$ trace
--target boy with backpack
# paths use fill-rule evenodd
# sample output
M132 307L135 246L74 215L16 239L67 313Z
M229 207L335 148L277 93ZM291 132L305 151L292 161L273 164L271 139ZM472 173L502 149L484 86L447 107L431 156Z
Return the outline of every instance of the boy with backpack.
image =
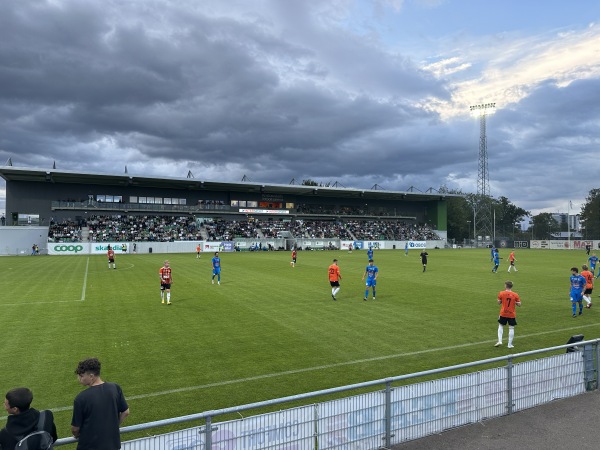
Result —
M9 415L7 419L6 426L0 430L0 450L14 450L18 444L20 449L35 450L52 448L53 444L58 438L52 412L50 410L40 411L30 407L33 397L32 391L27 388L15 388L7 392L5 398L4 407Z

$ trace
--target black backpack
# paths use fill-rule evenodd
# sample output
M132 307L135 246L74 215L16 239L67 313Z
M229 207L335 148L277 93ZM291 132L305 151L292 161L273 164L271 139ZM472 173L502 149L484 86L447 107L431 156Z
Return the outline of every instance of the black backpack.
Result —
M54 446L54 440L50 433L44 430L46 419L46 411L41 411L36 428L36 430L21 438L15 446L15 450L51 450Z

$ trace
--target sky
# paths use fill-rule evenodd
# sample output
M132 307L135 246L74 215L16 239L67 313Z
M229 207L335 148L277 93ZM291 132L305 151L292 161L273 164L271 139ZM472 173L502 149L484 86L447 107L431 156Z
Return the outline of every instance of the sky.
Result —
M533 214L552 211L578 213L590 190L599 187L600 125L600 2L596 0L493 1L465 0L1 0L0 5L0 165L65 170L139 176L193 177L197 180L289 184L310 180L348 188L426 191L442 187L477 194L481 119L470 114L471 105L495 103L494 113L485 116L490 193L495 199L502 196ZM0 212L5 210L5 182L0 179Z

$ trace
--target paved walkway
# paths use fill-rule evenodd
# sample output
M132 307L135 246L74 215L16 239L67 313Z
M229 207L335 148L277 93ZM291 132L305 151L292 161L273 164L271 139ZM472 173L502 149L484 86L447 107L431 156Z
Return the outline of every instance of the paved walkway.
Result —
M470 425L395 446L392 450L422 450L427 449L460 450L522 450L552 449L557 450L575 450L600 449L600 391L597 390L569 398L556 401L507 416Z

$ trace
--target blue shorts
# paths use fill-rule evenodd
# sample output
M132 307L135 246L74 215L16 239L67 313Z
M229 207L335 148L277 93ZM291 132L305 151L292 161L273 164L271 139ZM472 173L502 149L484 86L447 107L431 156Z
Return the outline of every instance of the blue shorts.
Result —
M220 267L218 268L213 268L213 275L219 275L221 270Z
M376 285L376 279L372 278L367 278L366 281L366 286L369 287L375 287Z
M570 298L571 302L581 302L583 299L583 292L579 291L571 291L570 294Z

